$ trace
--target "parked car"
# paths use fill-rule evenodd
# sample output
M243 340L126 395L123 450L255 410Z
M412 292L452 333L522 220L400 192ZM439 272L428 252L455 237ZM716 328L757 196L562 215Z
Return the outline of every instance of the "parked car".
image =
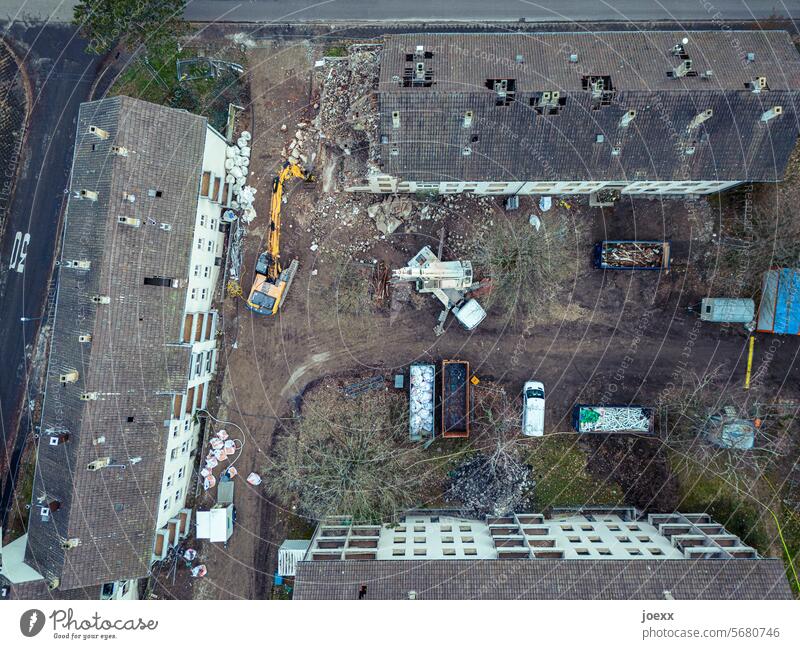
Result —
M522 431L525 436L543 436L544 432L545 406L545 391L543 383L536 381L529 381L524 384L523 395Z

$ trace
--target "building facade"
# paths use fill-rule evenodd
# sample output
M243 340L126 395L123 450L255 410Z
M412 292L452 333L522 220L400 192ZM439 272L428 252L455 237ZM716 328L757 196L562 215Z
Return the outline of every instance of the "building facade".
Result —
M152 561L162 557L189 531L191 515L185 501L195 482L194 468L200 434L199 411L206 407L216 366L218 316L215 307L215 292L223 265L224 230L220 227L222 210L229 204L229 188L224 184L226 141L201 116L125 97L117 97L83 104L80 108L58 276L58 285L31 508L24 559L53 590L99 589L103 596L128 596L133 581L148 574Z
M496 194L595 194L608 189L619 195L698 195L714 193L744 182L779 182L797 138L797 111L800 98L800 54L784 31L700 32L630 32L511 34L419 34L388 36L383 45L377 94L377 165L362 184L353 184L349 190L382 193L414 193L418 192Z
M765 559L706 514L641 514L633 507L589 507L576 510L555 510L548 515L519 513L480 520L463 518L453 512L428 510L409 512L394 525L357 525L345 517L328 518L318 526L305 556L296 569L295 598L300 599L436 599L513 598L546 599L688 598L729 599L791 598L781 560Z

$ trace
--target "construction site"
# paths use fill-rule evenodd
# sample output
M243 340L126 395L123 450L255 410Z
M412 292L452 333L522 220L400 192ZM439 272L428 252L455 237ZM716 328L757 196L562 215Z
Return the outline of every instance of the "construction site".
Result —
M379 177L392 144L380 138L398 117L378 109L375 92L381 79L382 41L329 43L242 39L251 103L242 114L249 164L247 204L234 203L222 298L221 378L208 430L233 432L243 442L235 460L239 473L259 473L258 484L238 482L235 534L224 544L205 543L200 550L208 573L201 581L163 575L155 592L159 597L236 598L271 597L279 547L284 540L310 538L316 521L341 507L386 518L405 507L456 507L478 516L600 502L655 511L709 510L763 554L783 555L770 512L798 495L800 475L771 492L761 478L790 470L797 451L797 336L760 335L754 345L746 323L712 322L691 309L706 297L756 298L764 270L754 252L742 268L741 221L775 207L790 210L798 192L796 182L686 198L612 193L492 194L431 189L364 191L365 179ZM400 458L384 476L365 476L357 489L379 478L393 496L387 500L312 500L290 472L325 421L332 426L325 457L350 457L355 441L338 439L359 422L375 422L370 435L358 435L360 454L391 452ZM758 423L753 452L745 459L705 437L706 419L726 408L727 417ZM533 378L547 387L543 438L522 436L522 385ZM800 162L795 151L785 174L797 180ZM199 488L197 505L210 505L214 495Z

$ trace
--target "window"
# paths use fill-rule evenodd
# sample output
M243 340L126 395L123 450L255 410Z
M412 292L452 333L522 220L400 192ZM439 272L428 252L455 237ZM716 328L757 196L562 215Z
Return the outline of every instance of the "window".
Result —
M464 551L464 555L467 556L473 556L477 555L477 549L475 548L465 548Z
M422 526L416 525L418 526L414 526L414 532L425 532L425 527L423 524Z
M173 437L177 437L178 436L179 428L176 424L172 429L172 435Z
M163 196L163 192L160 190L153 189L149 189L148 192L148 196L152 198L160 198Z
M213 354L213 350L210 350L206 352L206 362L205 369L206 373L210 373L211 371Z
M180 500L182 495L182 489L180 489L176 491L175 496L175 500L176 502Z
M127 423L133 423L135 418L133 417L135 416L128 416L127 419Z
M202 228L203 227L205 226L205 218L206 218L204 214L202 214L200 215L199 224Z
M396 548L392 551L393 556L405 556L405 549L401 548Z
M209 239L207 243L207 251L210 252L212 251L214 246L214 242L213 241Z
M199 277L200 271L200 265L195 265L194 268L194 275L195 277Z
M202 371L202 365L203 355L204 354L200 353L195 356L195 360L194 375L199 375Z
M177 474L177 478L180 479L185 475L185 467L181 467L178 472Z
M632 531L640 531L640 529L639 525L628 525L628 529Z
M443 549L443 555L446 556L455 556L456 552L455 549L451 548L447 548Z
M567 538L569 542L573 543L577 543L580 542L580 537L578 536L568 536Z
M651 540L649 536L637 536L637 540L640 542L644 543L648 543L652 541Z
M625 536L616 536L617 540L621 543L630 543L631 541L629 537Z
M628 548L627 551L631 556L638 556L642 555L642 553L639 549L635 548Z
M146 285L166 287L172 287L173 285L174 279L164 277L156 276L154 277L145 277L143 282L145 286Z
M620 529L619 525L613 524L609 524L606 528L610 531L620 531Z
M164 500L162 504L162 510L164 510L164 511L168 509L170 502L168 498Z
M173 479L173 475L169 475L166 480L166 487L168 488L172 486Z
M195 298L196 300L197 290L196 288L192 288L190 293L190 297L193 301Z
M446 537L442 537L441 542L444 544L454 543L454 537L450 536L444 536Z
M184 431L188 431L190 427L191 421L188 417L184 422Z
M415 548L414 551L414 555L417 556L426 556L427 553L425 548Z
M597 552L601 555L611 555L611 551L607 548L596 548Z
M468 537L461 537L461 540L462 544L467 544L474 543L474 537L470 536L466 536Z
M561 528L562 531L573 531L574 529L572 525L562 525Z
M190 442L186 441L182 444L181 449L181 453L184 454L186 453L188 449L189 443Z
M406 531L406 527L404 526L398 526L395 531L398 533L405 533Z
M581 525L580 528L584 531L593 531L593 529L594 529L592 525Z
M452 526L450 525L441 525L440 529L442 533L443 532L451 532L452 530Z
M471 526L469 525L460 525L459 527L459 531L462 532L471 532Z
M211 267L209 266L205 266L204 268L204 272L203 276L204 278L208 278L210 274Z
M217 224L215 217L210 220L210 226L208 226L212 229L216 228L216 224Z
M206 298L207 294L207 290L206 288L202 288L201 291L201 300L203 300Z
M575 550L578 555L583 556L588 556L590 553L588 549L586 548L576 548Z
M591 536L587 538L592 543L599 543L601 542L601 538L597 536Z
M414 543L425 543L425 537L414 537Z
M205 239L201 237L202 238L198 238L197 243L197 248L198 250L202 250L205 242Z
M394 537L393 542L396 544L404 544L405 542L405 537L401 537Z
M171 459L174 460L177 458L178 454L178 450L177 448L173 448L171 452Z
M656 556L663 555L663 551L659 548L651 547L653 548L648 548L649 553L652 555Z

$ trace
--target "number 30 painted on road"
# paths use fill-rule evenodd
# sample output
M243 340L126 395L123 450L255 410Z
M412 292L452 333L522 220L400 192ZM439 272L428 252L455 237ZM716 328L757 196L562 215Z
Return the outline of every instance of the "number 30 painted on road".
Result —
M30 235L27 233L17 232L13 246L9 268L14 269L21 274L24 270L27 253L27 249L30 241Z

